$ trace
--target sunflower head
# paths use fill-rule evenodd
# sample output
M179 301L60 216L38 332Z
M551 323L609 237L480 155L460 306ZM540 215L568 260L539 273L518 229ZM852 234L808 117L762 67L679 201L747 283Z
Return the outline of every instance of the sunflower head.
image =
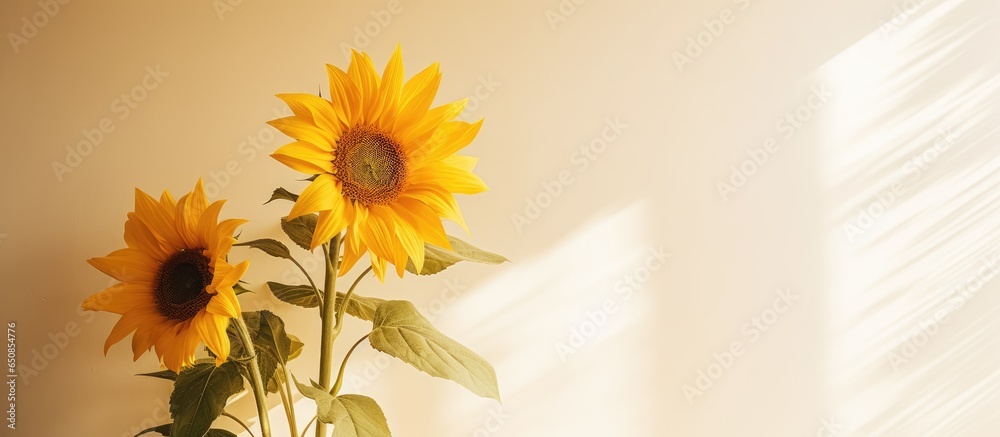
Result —
M135 211L128 214L124 236L127 247L113 252L107 256L87 260L91 265L120 282L86 299L81 306L86 310L111 312L122 315L105 343L105 351L134 331L132 346L135 361L145 352L153 348L166 367L178 373L182 367L193 364L198 345L203 342L216 356L216 364L222 364L229 355L230 345L226 332L230 318L240 317L240 306L233 288L249 266L246 261L234 266L227 263L227 255L234 242L233 233L246 220L230 219L218 222L223 200L209 204L200 179L194 190L177 200L165 191L158 200L137 189L135 195Z
M465 100L431 108L441 77L437 64L431 65L404 83L401 53L398 46L380 77L368 55L354 51L347 72L327 64L330 87L330 100L307 94L285 94L277 96L288 104L294 115L273 120L270 124L296 141L279 148L272 157L293 169L315 177L295 203L288 215L290 219L306 214L319 213L311 245L313 250L346 229L341 276L368 252L374 271L383 280L388 263L392 263L401 277L409 260L420 270L424 260L424 242L450 249L440 218L448 219L466 227L453 193L475 194L486 190L486 184L472 172L477 159L455 154L477 137L482 121L471 123L455 120L465 106Z

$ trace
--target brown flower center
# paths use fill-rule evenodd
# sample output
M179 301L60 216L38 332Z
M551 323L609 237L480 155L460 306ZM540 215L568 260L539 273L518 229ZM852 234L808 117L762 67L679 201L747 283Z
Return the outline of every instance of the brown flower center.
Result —
M155 300L160 314L174 320L186 320L190 319L207 306L212 297L207 291L206 287L212 283L213 273L210 264L210 259L202 254L203 249L185 249L174 254L165 262L161 266L155 280Z
M395 200L405 186L407 173L406 155L396 140L373 126L364 126L358 125L348 131L340 138L333 162L335 175L342 182L343 192L349 198L365 205L384 204Z

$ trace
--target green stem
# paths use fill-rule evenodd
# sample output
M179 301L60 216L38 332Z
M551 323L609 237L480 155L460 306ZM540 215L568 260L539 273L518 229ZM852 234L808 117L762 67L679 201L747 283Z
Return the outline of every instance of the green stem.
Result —
M331 395L336 396L340 389L341 388L346 367L348 361L354 351L364 340L368 338L370 334L367 334L362 337L350 348L345 357L341 365L336 382L333 388L330 393Z
M307 424L303 430L301 437L305 437L306 434L310 426L315 422L316 422L318 416L314 416Z
M297 427L294 409L293 397L292 394L289 381L291 378L290 373L286 366L279 364L280 371L282 371L283 384L277 388L281 397L285 410L286 416L289 426L291 435L297 435Z
M315 284L311 276L298 261L293 258L289 258L292 263L299 268L299 269L306 277L308 281L319 301L319 308L323 308L323 297L317 286Z
M334 329L336 334L340 334L343 324L344 313L353 295L355 289L360 282L368 273L372 271L373 267L370 266L358 276L351 286L343 299L343 301L338 309L336 323Z
M229 418L238 423L249 433L251 437L253 437L253 434L249 427L242 421L238 418L230 413L226 411L222 411L222 415Z
M266 403L266 387L263 382L259 368L258 361L255 349L247 327L241 316L234 319L241 340L246 350L250 357L250 365L251 383L255 397L261 430L263 437L271 437L269 418Z
M326 264L325 292L325 298L323 302L320 365L319 383L323 388L330 387L331 381L333 361L333 347L337 334L335 330L336 300L336 288L335 290L340 249L340 233L331 240L328 245L324 245L324 256ZM326 437L326 424L322 422L317 422L316 429L316 437Z

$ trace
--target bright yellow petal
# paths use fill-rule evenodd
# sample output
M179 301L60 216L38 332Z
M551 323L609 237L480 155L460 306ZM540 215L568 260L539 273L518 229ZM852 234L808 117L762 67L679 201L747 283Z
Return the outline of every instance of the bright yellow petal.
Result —
M367 54L358 52L352 49L352 59L348 69L348 75L354 83L358 90L361 102L359 109L362 113L356 122L369 123L377 119L381 112L381 102L378 98L379 78L375 70L371 60Z
M453 119L461 113L469 99L463 99L463 100L439 106L428 111L424 118L418 122L406 127L400 129L399 140L408 151L416 150L423 146L425 142L429 139L436 129L444 123Z
M437 162L426 166L410 174L410 177L414 184L435 184L452 193L467 194L474 194L486 191L488 186L477 176L473 173L442 162Z
M333 151L335 143L339 136L334 136L332 132L317 127L311 120L296 116L290 116L269 121L268 124L275 128L284 134L299 141L306 142L319 149L328 152Z
M237 297L231 287L219 287L216 294L207 305L206 310L210 313L221 316L232 318L240 317L240 308Z
M131 311L124 314L115 325L108 337L105 344L104 351L106 356L111 346L119 342L131 333L136 330L141 322L147 318L155 316L155 313L148 311Z
M135 214L147 227L151 231L160 239L166 243L171 252L177 251L186 247L183 240L177 232L174 225L174 220L170 212L162 205L143 191L136 189L135 194Z
M421 148L412 153L415 167L420 167L426 162L433 162L445 159L453 155L470 144L478 134L484 120L480 120L475 123L468 123L460 121L453 121L442 124Z
M387 261L384 259L379 257L373 253L370 253L370 257L374 273L379 280L379 281L384 283L385 275L387 268Z
M367 247L363 242L359 242L356 249L352 248L352 246L345 241L343 253L343 259L339 268L338 276L343 276L351 270L360 258L362 256L367 252L368 252ZM352 232L349 230L344 237L350 240Z
M328 64L327 68L330 85L331 102L334 109L343 124L348 127L354 126L357 122L357 118L360 114L361 102L360 97L360 93L355 84L345 72L337 67Z
M313 250L330 240L341 232L347 225L343 209L344 202L341 196L337 196L339 200L334 208L331 210L320 211L319 214L316 228L314 231L312 240L309 249Z
M413 77L404 85L401 95L399 110L393 131L401 130L405 127L412 125L423 119L432 104L440 85L441 75L438 64L434 63Z
M301 141L297 141L283 146L278 149L271 156L281 161L278 156L284 156L308 163L313 168L320 169L319 173L333 173L333 167L332 161L333 153L328 150L323 150L307 142Z
M153 290L150 284L130 284L120 283L112 286L85 299L81 306L84 309L92 311L104 311L123 315L134 308L139 307L145 307L154 304Z
M401 49L398 44L384 71L379 89L379 98L381 102L382 111L379 117L378 125L383 129L388 130L392 128L400 101L400 96L404 72L402 60Z
M153 259L138 249L127 248L117 250L106 256L89 259L88 263L102 272L122 282L151 282L155 277L158 270L158 265Z
M216 366L220 365L228 359L230 351L230 343L226 331L230 318L206 312L201 312L192 319L192 325L197 331L198 335L205 344L216 356Z
M328 174L320 174L300 195L288 214L288 220L307 214L322 211L331 210L337 207L337 203L342 203L340 188L332 175Z
M424 241L414 227L409 221L402 218L392 207L386 208L387 212L393 216L392 219L396 238L405 251L408 259L412 260L417 271L421 271L423 266L425 254L424 249ZM406 259L398 260L393 261L397 268L397 272L402 278L402 269L404 269L406 264Z
M294 113L299 117L313 120L316 126L328 131L335 137L340 137L344 127L337 116L330 102L318 96L310 94L299 93L297 94L280 94L276 96L284 101Z
M131 248L137 249L146 254L155 262L164 262L171 254L164 251L159 240L153 234L132 212L128 214L129 219L125 222L125 240L127 245Z

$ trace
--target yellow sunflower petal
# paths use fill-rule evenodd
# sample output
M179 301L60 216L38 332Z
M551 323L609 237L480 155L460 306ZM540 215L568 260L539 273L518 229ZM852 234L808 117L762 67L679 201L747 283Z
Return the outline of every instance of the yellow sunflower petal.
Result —
M135 194L135 214L155 235L167 244L168 248L175 250L179 250L185 248L184 242L174 227L174 220L171 213L161 204L144 192L140 190L136 189Z
M137 249L128 248L116 250L107 256L89 259L88 263L102 272L122 282L151 282L155 277L158 270L157 263L148 255Z
M230 320L228 317L216 315L208 312L201 312L192 319L192 325L196 330L201 339L205 344L216 356L216 366L220 365L227 360L230 352L230 343L226 331Z
M197 226L198 248L208 248L216 243L218 236L218 217L226 200L220 200L213 203L203 211L197 222Z
M333 156L332 151L320 149L310 143L302 141L298 141L284 145L276 150L271 156L296 170L311 174L328 173L333 173L333 166L332 162ZM298 162L305 162L308 166L306 171L295 167L287 163L281 159L282 157L291 158Z
M405 220L415 228L426 242L447 249L451 249L450 243L439 216L431 207L424 203L411 198L401 198L397 200L398 207L393 209L401 218Z
M288 220L293 219L303 215L320 211L331 210L337 207L338 202L342 203L340 190L333 176L329 174L320 174L300 195L290 211L288 215Z
M397 108L399 104L403 78L403 68L401 50L400 46L398 44L384 71L379 89L379 97L382 110L377 123L382 128L387 130L392 128L396 115Z
M442 124L424 145L414 153L415 167L419 167L425 162L433 162L447 158L469 145L477 136L484 120L480 120L475 123L468 123L460 121L453 121Z
M396 118L394 130L413 125L424 117L432 104L438 90L442 76L439 70L439 65L435 63L411 78L404 86L401 94L399 114Z
M335 137L339 137L342 132L344 127L337 116L330 102L316 95L300 93L294 94L280 94L276 96L285 102L293 112L299 117L312 119L318 127L325 129Z
M438 127L444 123L453 119L461 113L469 99L462 100L442 105L429 110L421 120L401 130L399 137L401 143L410 150L414 150L420 147L428 140Z
M160 336L170 325L169 321L166 318L156 315L141 322L139 326L133 335L132 345L133 355L133 361L137 361L141 355L153 348Z
M352 79L359 91L361 103L359 109L361 114L360 121L366 121L370 122L377 119L381 112L381 102L378 98L379 83L380 79L375 71L373 63L367 54L358 52L352 49L352 59L348 69L348 76Z
M338 136L334 136L332 132L319 128L313 124L311 120L296 116L290 116L269 121L268 124L290 137L300 141L306 142L321 150L329 152L334 151L334 146Z
M411 173L411 177L415 183L422 183L435 184L452 193L467 194L476 194L486 191L488 187L478 176L471 172L442 162L436 162Z
M387 268L387 261L383 258L378 257L377 255L370 251L370 258L372 265L374 273L380 282L384 283L385 275Z
M207 305L206 310L210 313L231 318L240 317L240 308L235 293L231 287L219 287L216 294Z
M360 114L359 110L361 103L359 91L356 86L347 73L337 67L328 64L327 68L330 85L331 102L334 109L343 124L349 127L355 125Z
M166 189L161 195L159 202L163 206L165 210L172 213L176 207L176 202L172 195Z
M338 276L343 276L350 271L360 258L368 251L367 247L363 242L359 242L356 248L345 241L343 253L343 259L339 268ZM353 232L349 230L344 238L350 239Z
M348 225L344 215L343 207L344 203L341 197L337 196L338 200L335 207L331 210L320 211L319 214L316 228L314 231L309 249L313 250L330 240L342 231Z
M412 260L417 271L421 271L424 263L424 240L412 224L401 215L395 211L391 206L385 209L392 218L395 235L406 254L408 259ZM401 260L397 259L393 261L397 268L397 272L402 278L402 270L406 265L406 259Z
M147 306L154 303L150 286L146 285L119 283L88 297L81 305L82 309L93 311L104 311L119 314L124 314L136 307Z
M467 226L457 204L452 194L436 184L412 184L400 197L409 197L423 202L429 206L438 214L458 224L468 231Z
M148 317L153 317L154 313L148 311L132 311L127 313L122 316L113 328L106 341L104 348L104 353L106 356L111 346L119 342L138 328L139 324Z
M129 219L125 222L125 240L127 245L131 248L135 248L146 254L155 262L163 262L171 255L164 250L159 241L147 227L132 213L128 214Z

